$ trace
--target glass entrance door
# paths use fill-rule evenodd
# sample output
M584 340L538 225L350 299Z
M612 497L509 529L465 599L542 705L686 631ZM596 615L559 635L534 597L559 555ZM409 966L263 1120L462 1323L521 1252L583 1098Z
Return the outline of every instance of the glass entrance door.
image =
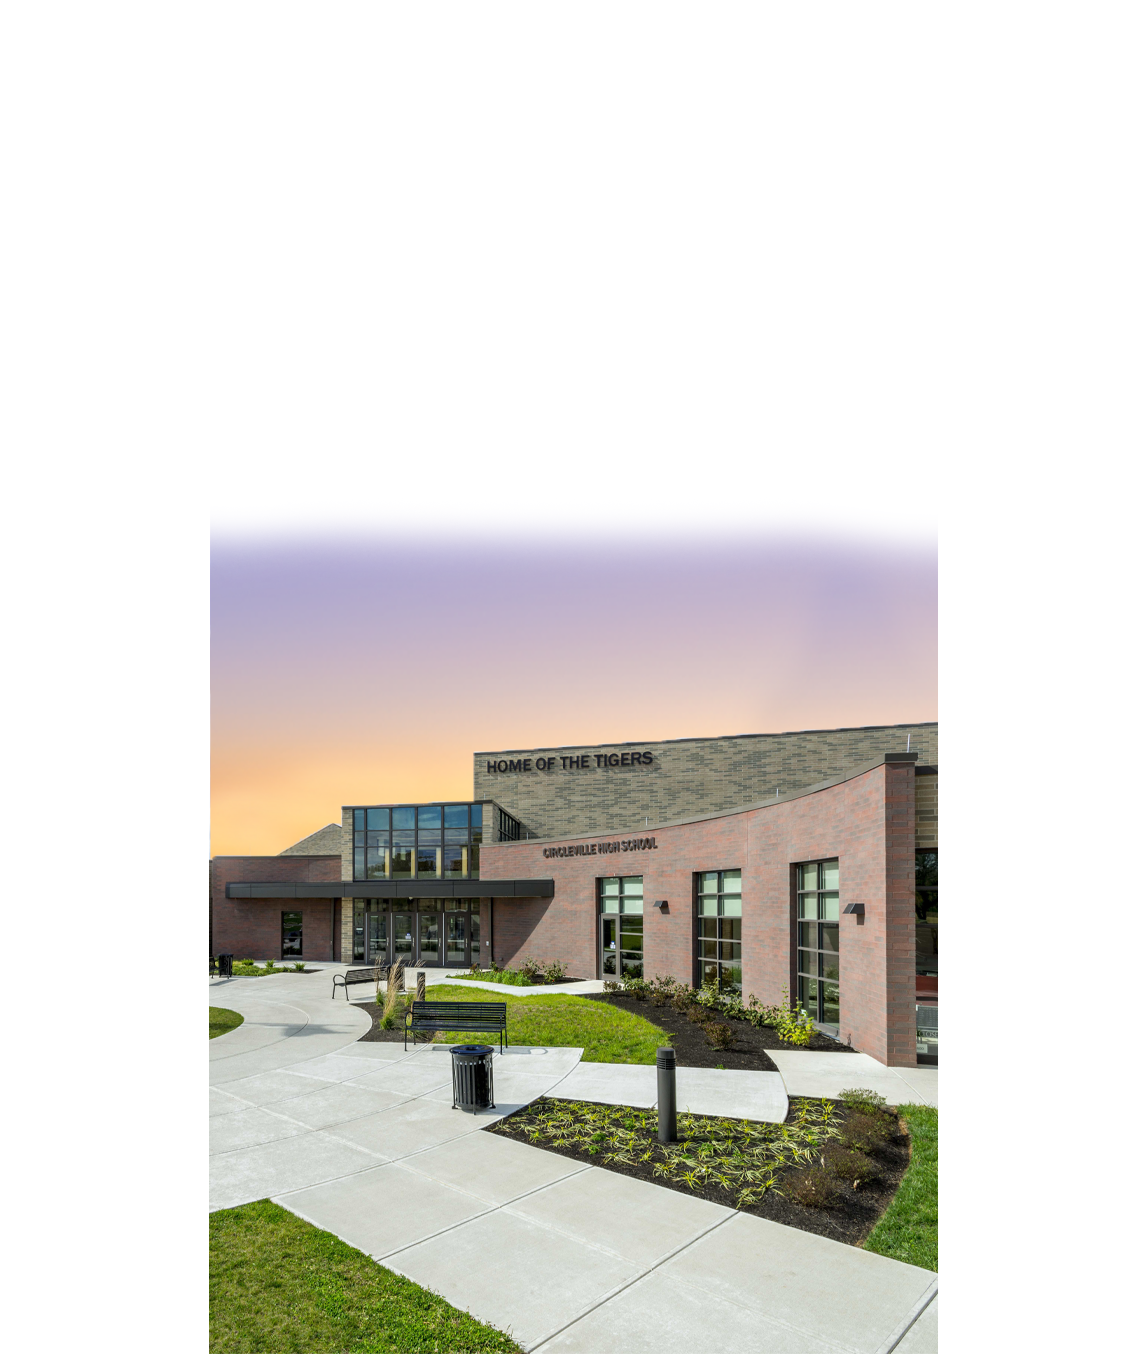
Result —
M384 909L386 905L371 901L367 920L367 962L372 965L376 963L386 964L388 960L387 945L387 930L388 914Z
M619 917L603 916L601 920L601 949L600 964L602 977L608 980L616 981L618 976L618 939Z
M450 966L465 966L469 962L468 955L469 951L468 928L469 912L446 912L445 917L445 935L446 949L444 962Z
M423 964L436 967L441 965L440 946L441 924L441 913L435 912L419 912L419 935L418 958Z
M392 917L393 941L393 962L411 965L414 959L413 914L408 912L393 912Z

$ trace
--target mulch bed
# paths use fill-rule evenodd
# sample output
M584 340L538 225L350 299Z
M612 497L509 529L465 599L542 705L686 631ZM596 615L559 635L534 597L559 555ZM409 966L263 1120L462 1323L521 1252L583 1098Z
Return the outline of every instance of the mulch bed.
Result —
M757 1027L744 1020L726 1019L713 1011L709 1019L728 1025L735 1037L735 1043L728 1049L712 1049L701 1026L691 1021L667 1002L659 1006L648 1000L638 1000L622 993L584 994L584 1000L602 1001L644 1018L673 1035L673 1042L679 1066L776 1071L776 1066L768 1055L768 1050L794 1050L797 1046L783 1042L770 1026ZM808 1047L809 1051L857 1052L849 1046L816 1031Z
M879 1175L855 1190L849 1185L843 1189L841 1205L830 1210L803 1206L771 1190L758 1203L744 1206L740 1211L852 1245L861 1245L890 1203L909 1165L911 1141L902 1120L898 1120L898 1135L872 1151L869 1156L879 1169ZM529 1120L529 1105L480 1131L496 1133L552 1153L730 1207L736 1208L736 1195L712 1182L693 1189L674 1181L654 1175L651 1163L605 1163L600 1156L574 1147L531 1141L525 1127ZM794 1122L801 1097L791 1097L787 1122ZM655 1126L648 1138L656 1143Z

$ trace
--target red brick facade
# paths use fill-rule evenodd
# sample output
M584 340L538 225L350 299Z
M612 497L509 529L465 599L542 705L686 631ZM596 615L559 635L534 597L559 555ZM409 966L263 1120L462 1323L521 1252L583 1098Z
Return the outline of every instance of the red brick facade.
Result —
M779 1001L785 983L794 996L794 864L838 856L840 864L840 1036L888 1065L915 1065L915 766L909 762L887 762L830 787L753 810L652 830L657 849L555 858L542 855L549 843L530 841L486 845L481 870L489 878L554 877L556 895L550 900L495 900L492 917L494 958L503 966L523 957L565 961L574 976L597 977L597 878L640 873L644 878L645 975L668 974L693 983L693 875L700 871L741 868L743 884L742 958L744 990L769 1003ZM614 833L561 842L592 846L617 837ZM841 911L853 901L866 907L862 923ZM669 902L663 913L652 905L660 898Z
M275 856L265 857L214 857L211 868L211 953L232 953L236 958L279 959L281 954L281 915L285 910L302 912L304 961L340 960L340 899L288 899L228 900L224 894L227 882L272 882L307 883L339 881L341 874L340 856Z

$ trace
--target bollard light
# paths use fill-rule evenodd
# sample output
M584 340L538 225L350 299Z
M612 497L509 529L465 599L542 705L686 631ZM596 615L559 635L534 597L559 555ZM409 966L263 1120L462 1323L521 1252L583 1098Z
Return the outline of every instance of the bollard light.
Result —
M663 1143L677 1142L676 1107L676 1058L674 1048L658 1048L656 1056L658 1113L658 1140Z

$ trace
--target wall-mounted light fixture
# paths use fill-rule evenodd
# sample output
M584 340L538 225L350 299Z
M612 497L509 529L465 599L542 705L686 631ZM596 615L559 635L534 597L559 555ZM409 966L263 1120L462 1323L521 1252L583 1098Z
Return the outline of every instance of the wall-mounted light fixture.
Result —
M656 900L653 905L663 913L668 910L668 900Z
M846 905L843 910L845 915L855 915L858 924L862 924L865 913L865 905L862 903L851 903Z

